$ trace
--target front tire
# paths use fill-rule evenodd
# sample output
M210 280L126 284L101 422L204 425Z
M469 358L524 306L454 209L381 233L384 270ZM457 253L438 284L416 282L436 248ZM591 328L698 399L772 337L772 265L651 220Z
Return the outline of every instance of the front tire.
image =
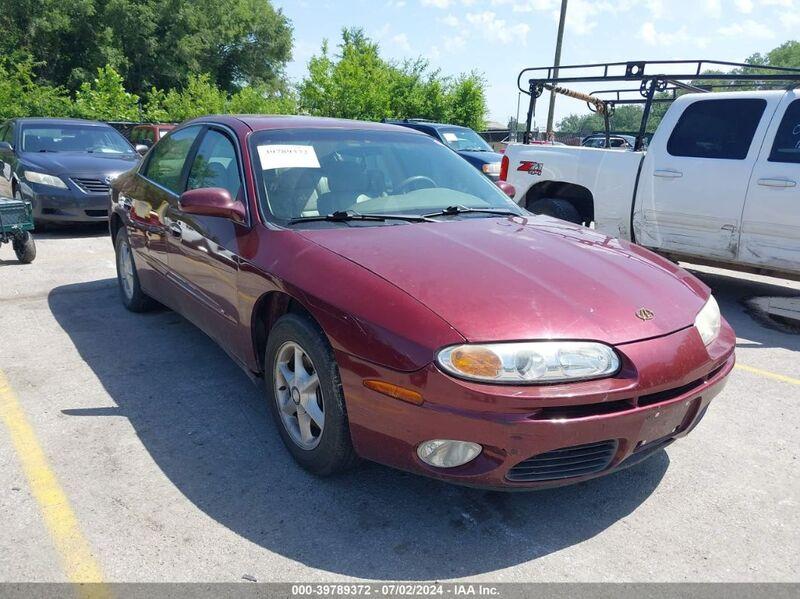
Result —
M352 445L343 392L338 369L330 345L319 327L308 318L295 314L287 314L279 319L270 332L265 353L265 389L268 402L283 442L293 457L304 469L321 476L331 475L350 469L358 462Z
M12 240L13 249L19 262L23 264L30 264L36 258L36 246L33 237L29 231L24 231Z
M155 305L155 301L144 293L141 288L127 232L123 226L117 233L115 240L115 245L117 276L120 295L123 305L132 312L145 312L152 309Z
M578 211L569 201L562 199L556 199L546 198L534 202L528 209L535 214L540 214L577 224L583 224L583 219Z

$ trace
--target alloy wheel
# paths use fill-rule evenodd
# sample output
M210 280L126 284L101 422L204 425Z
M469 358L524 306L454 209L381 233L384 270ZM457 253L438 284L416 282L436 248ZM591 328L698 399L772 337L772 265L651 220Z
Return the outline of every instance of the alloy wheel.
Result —
M274 394L282 424L295 444L305 450L312 450L320 443L325 421L324 402L317 372L309 356L298 343L290 341L283 344L278 350L274 367Z
M128 241L124 239L120 244L119 262L118 260L120 280L125 297L129 300L133 299L135 281L134 276L134 266L130 247Z

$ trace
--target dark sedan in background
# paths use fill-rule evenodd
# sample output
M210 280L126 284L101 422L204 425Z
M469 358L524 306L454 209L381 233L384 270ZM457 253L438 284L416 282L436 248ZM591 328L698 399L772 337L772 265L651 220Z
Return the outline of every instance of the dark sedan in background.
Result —
M0 195L31 201L37 226L49 223L65 223L103 221L108 219L108 195L110 182L120 174L134 167L140 158L135 149L120 133L107 124L90 121L69 119L20 118L7 121L0 125Z
M467 127L433 122L420 119L406 119L399 121L385 121L393 124L411 128L426 134L436 139L452 149L493 181L497 181L499 178L502 155L496 152L492 148L478 133Z

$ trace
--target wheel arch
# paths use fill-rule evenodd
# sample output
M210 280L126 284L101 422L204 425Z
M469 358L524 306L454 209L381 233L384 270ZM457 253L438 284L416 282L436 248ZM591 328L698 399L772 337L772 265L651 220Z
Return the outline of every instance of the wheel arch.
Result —
M122 219L117 213L112 211L109 221L109 228L112 244L115 243L116 237L118 232L123 225Z
M525 194L525 206L528 210L538 201L546 198L566 200L574 206L581 216L583 220L587 225L593 221L595 216L593 195L589 189L581 185L560 181L545 181L533 185Z
M267 342L270 332L278 320L283 316L290 313L302 315L312 322L325 334L319 322L301 302L291 295L283 291L275 290L263 294L254 305L251 320L251 336L254 349L256 353L256 362L259 368L258 373L262 375L264 368L264 360Z

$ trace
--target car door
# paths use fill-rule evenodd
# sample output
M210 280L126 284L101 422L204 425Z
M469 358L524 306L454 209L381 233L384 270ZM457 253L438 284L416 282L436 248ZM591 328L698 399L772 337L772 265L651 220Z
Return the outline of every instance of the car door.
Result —
M748 184L769 120L778 101L769 102L762 97L738 97L729 94L723 97L688 96L678 100L665 117L646 154L639 179L634 217L634 229L637 242L650 248L685 255L728 261L736 258L742 212Z
M162 140L151 152L135 178L120 193L119 201L129 212L129 236L132 249L143 264L140 276L147 278L155 273L166 277L168 272L167 247L168 227L166 216L170 206L177 206L179 195L185 183L185 171L189 154L203 127L199 124L176 131ZM160 283L155 281L151 285L145 280L144 285L149 288Z
M247 227L224 218L183 213L178 202L169 205L167 216L170 224L169 249L169 269L183 290L181 304L183 313L226 347L230 347L239 321L237 294L237 281L239 262L237 236L247 231ZM234 137L223 129L212 126L205 130L189 161L185 190L215 187L227 189L233 198L244 202L241 165Z
M742 217L742 231L739 246L739 261L751 265L796 273L800 273L800 91L794 90L786 93L768 130L766 138L753 172Z

